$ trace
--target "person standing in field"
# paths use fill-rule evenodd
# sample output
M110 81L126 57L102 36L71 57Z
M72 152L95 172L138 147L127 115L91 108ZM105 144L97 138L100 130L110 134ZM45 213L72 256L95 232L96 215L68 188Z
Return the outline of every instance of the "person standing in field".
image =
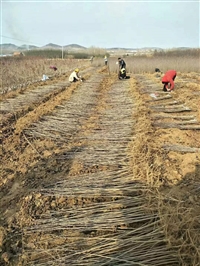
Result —
M126 77L126 65L125 61L121 58L119 56L117 64L118 62L119 65L119 69L118 78L121 79L125 79Z
M125 68L126 70L126 65L125 61L121 58L119 56L118 61L119 67L120 69Z
M81 76L79 76L79 69L77 68L70 74L69 79L69 81L72 82L76 82L80 80L81 82L82 80Z
M106 55L105 54L104 60L106 66L108 62L108 59Z
M164 75L162 78L162 84L164 84L163 91L167 91L169 92L173 90L174 88L174 81L176 77L177 73L175 70L168 70ZM170 83L170 87L169 85Z
M90 61L92 65L94 58L94 56L91 56Z

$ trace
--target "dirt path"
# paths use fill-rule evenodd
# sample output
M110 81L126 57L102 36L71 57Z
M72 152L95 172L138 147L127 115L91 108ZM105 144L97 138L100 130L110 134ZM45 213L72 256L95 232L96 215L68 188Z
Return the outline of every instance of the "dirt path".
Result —
M178 250L178 246L171 247L166 236L165 227L162 222L162 214L156 205L158 198L153 193L152 186L166 184L173 184L174 180L181 179L178 175L172 176L171 169L163 166L163 155L158 151L152 155L148 146L148 140L144 135L151 137L170 127L161 127L145 116L146 112L139 113L141 101L151 110L151 118L160 115L160 111L170 110L155 100L163 95L170 106L170 101L176 101L171 97L167 97L160 92L156 84L152 84L152 77L135 75L131 80L118 81L116 74L108 75L107 69L91 69L85 82L65 87L45 101L41 100L32 110L21 115L13 125L14 131L9 132L8 137L3 140L3 152L2 157L5 161L0 192L1 200L1 213L2 217L0 230L1 260L2 265L110 265L175 265L180 265ZM168 139L165 132L159 138L164 154L170 150L164 147ZM192 139L189 146L195 150L184 153L198 155L198 145L192 145ZM174 168L178 169L180 176L184 175L175 164ZM195 112L191 116L187 121L193 121ZM178 144L174 137L171 146ZM180 130L180 124L171 129ZM148 181L147 176L151 178L151 188ZM46 97L48 90L41 97ZM37 89L33 92L37 96ZM167 200L165 192L163 198ZM152 92L156 97L151 97ZM153 125L153 130L148 130ZM177 149L172 151L177 154Z

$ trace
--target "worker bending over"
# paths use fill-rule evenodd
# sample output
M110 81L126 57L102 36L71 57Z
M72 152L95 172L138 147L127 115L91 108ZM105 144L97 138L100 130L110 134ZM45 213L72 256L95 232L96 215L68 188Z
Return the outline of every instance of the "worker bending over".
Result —
M69 79L70 82L75 82L80 80L81 82L82 80L81 76L79 76L79 69L77 68L70 74Z
M164 84L163 91L167 91L169 92L173 90L174 88L174 81L176 77L177 73L175 70L168 70L162 78L162 84ZM170 83L170 87L169 85Z

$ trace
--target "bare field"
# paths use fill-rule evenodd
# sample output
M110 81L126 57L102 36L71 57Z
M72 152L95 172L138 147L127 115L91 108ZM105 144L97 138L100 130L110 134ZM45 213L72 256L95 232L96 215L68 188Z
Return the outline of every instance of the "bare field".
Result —
M197 266L200 262L200 223L200 99L199 74L195 72L190 73L179 72L175 84L175 89L171 94L163 93L159 75L148 72L130 74L130 79L118 81L114 65L107 67L92 65L87 62L79 62L79 67L86 81L80 83L68 84L69 69L45 82L40 82L25 86L22 93L21 88L5 93L1 99L2 129L2 148L1 157L2 161L0 187L0 265L88 265L146 265L151 266L166 265ZM71 66L77 65L77 60Z

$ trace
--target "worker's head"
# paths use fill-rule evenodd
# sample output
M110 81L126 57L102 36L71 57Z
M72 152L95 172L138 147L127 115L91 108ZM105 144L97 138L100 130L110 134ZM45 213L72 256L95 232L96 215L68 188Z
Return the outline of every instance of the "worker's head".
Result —
M119 56L118 61L121 61L121 58Z
M76 67L75 72L77 72L78 74L79 70L78 67L77 69Z

